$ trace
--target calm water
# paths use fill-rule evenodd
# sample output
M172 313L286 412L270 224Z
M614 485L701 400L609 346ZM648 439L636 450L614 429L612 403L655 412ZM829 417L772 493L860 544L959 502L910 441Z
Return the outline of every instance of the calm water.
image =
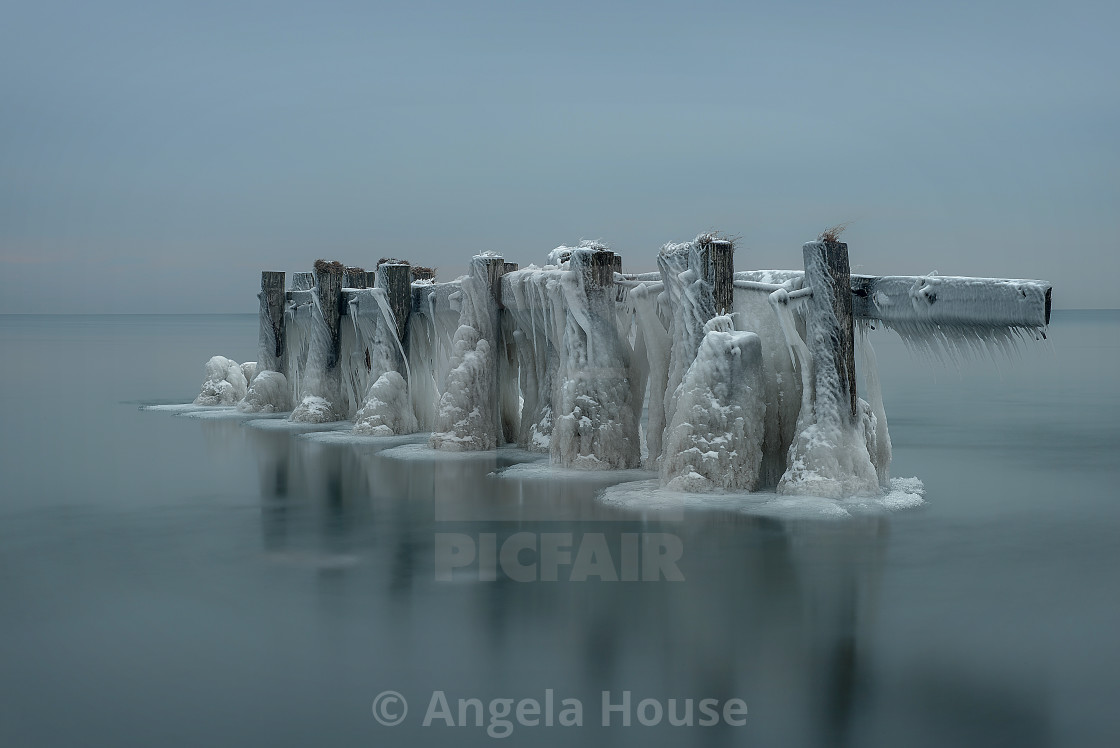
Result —
M1048 344L1029 346L1018 361L933 363L914 357L888 332L876 338L895 454L893 474L921 477L928 492L924 509L843 522L778 521L725 513L688 514L680 522L625 514L594 503L594 486L563 480L517 482L487 477L498 461L405 462L378 456L372 447L318 443L289 432L139 410L140 404L190 401L210 354L255 359L256 317L0 317L0 746L267 746L472 745L490 742L483 727L420 726L433 690L444 690L454 712L458 698L580 699L584 728L514 726L512 745L755 745L774 746L1119 745L1120 486L1120 312L1057 312ZM499 540L517 532L601 534L615 551L629 533L668 532L682 539L681 582L482 582L460 574L453 583L434 580L435 533L496 533ZM750 708L746 727L599 726L603 690L640 699L742 698ZM370 714L373 697L388 688L402 693L411 707L403 725L384 728ZM436 506L501 507L509 521L445 521ZM527 519L543 503L554 521Z

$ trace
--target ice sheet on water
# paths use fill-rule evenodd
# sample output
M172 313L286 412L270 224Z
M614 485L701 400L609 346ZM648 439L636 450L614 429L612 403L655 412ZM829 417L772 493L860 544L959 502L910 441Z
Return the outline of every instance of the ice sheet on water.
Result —
M603 504L637 512L678 514L682 509L696 511L732 511L744 514L782 519L806 519L839 520L851 517L881 514L894 511L919 507L924 503L924 486L918 478L895 478L890 480L890 488L878 495L842 499L805 495L791 497L768 491L751 493L691 493L661 488L656 480L623 483L606 489L597 497Z
M295 433L317 431L335 431L350 430L353 425L351 421L338 421L327 423L305 423L292 421L285 418L270 418L257 416L252 420L248 420L245 425L250 428L271 431L283 431Z
M656 472L642 469L628 469L605 471L591 471L548 464L547 456L531 453L535 456L535 461L515 464L494 473L495 478L526 481L563 481L567 483L576 482L602 486L625 482L641 481L656 478Z
M361 434L347 431L316 431L296 434L298 439L325 445L349 445L367 447L378 450L386 450L402 445L426 443L429 435L424 433L382 436Z
M381 452L382 456L404 461L469 461L473 460L484 461L500 458L504 461L521 462L533 462L545 460L546 456L509 445L496 449L467 451L450 451L432 448L426 443L415 444L414 443L395 447Z

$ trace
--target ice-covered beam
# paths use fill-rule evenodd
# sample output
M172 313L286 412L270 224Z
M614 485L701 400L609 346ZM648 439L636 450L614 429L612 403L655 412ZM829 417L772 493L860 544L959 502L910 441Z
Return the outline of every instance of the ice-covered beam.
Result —
M282 365L284 350L284 315L286 299L285 290L285 273L277 271L262 271L261 280L259 319L258 370L282 371Z
M1051 306L1051 285L1045 281L944 276L877 276L856 275L851 277L853 312L857 318L880 320L888 324L929 323L940 325L1040 328L1049 325Z
M313 289L315 284L314 273L310 272L294 272L292 275L292 281L289 294L289 298L291 298L290 292L299 291L309 291Z
M953 327L996 328L1039 328L1047 326L1050 320L1052 288L1047 281L949 276L888 276L850 275L850 286L853 298L853 315L854 319L879 320L890 326L930 324ZM789 280L803 281L804 272L788 270L757 270L735 272L735 282L745 288L757 283L759 291L766 285L779 285Z

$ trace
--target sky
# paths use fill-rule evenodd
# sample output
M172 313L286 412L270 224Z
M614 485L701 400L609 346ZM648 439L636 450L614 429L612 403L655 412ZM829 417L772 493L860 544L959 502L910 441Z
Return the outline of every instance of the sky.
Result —
M445 281L463 272L471 255L491 249L522 265L543 263L550 248L598 238L622 255L627 271L653 270L659 246L715 229L737 237L736 268L799 268L801 244L835 223L850 222L846 232L853 272L1039 278L1053 282L1055 308L1120 308L1120 58L1115 51L1120 4L1113 2L847 2L843 3L485 2L71 2L8 0L0 31L0 313L219 313L256 311L261 269L307 271L318 257L371 268L385 255L436 266Z

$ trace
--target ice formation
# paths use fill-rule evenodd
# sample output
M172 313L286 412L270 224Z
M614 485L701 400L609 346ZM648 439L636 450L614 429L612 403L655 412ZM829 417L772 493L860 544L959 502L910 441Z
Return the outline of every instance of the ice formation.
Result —
M403 345L398 336L395 316L387 301L385 288L379 286L371 289L354 290L350 299L349 311L350 326L344 326L342 349L350 351L349 360L344 368L343 406L345 414L355 419L354 433L386 436L414 433L418 427L411 400L411 371Z
M219 405L236 405L246 394L248 385L242 365L223 356L213 356L205 366L205 380L193 404L210 406ZM252 372L256 364L246 364Z
M890 478L891 443L869 331L881 325L897 331L909 344L937 354L1004 348L1021 337L1044 336L1049 317L1050 287L1043 282L937 276L880 277L847 275L846 246L839 265L816 252L823 244L805 245L805 270L730 271L730 243L704 234L693 241L662 247L656 273L622 274L619 259L599 241L555 248L544 265L519 268L490 253L474 256L467 275L450 282L413 281L409 287L405 262L379 266L373 288L342 288L338 264L317 265L318 288L309 274L298 274L279 307L277 273L270 274L270 306L262 289L260 366L216 356L208 362L198 405L235 405L244 412L281 413L292 407L290 427L338 421L358 438L421 435L429 449L469 453L510 444L543 455L557 468L588 470L644 468L657 475L661 492L776 492L778 503L813 496L823 501L882 496L898 482ZM843 295L852 295L850 320Z
M497 446L499 426L497 418L497 372L494 352L497 323L496 310L490 302L490 286L487 268L487 254L473 257L468 276L463 278L461 284L461 310L458 328L453 339L447 385L440 398L436 426L430 438L430 447L449 451L489 450Z
M356 415L353 432L357 434L388 436L414 433L417 429L409 398L407 382L397 371L386 371L368 388L363 405Z
M289 407L288 388L287 380L281 372L265 370L258 373L252 380L243 399L237 405L239 411L246 412L273 413L287 411Z
M503 289L510 289L508 300L502 291L506 309L512 317L524 403L520 419L519 444L529 449L548 450L553 462L562 466L589 469L631 468L640 465L639 417L643 393L634 387L633 346L629 338L630 319L620 319L612 281L613 264L594 265L594 257L606 249L591 242L575 248L562 247L552 251L549 260L565 262L567 269L556 265L515 271L503 278Z
M342 416L335 404L341 404L341 369L339 365L339 341L335 340L323 316L331 311L324 308L318 293L311 292L311 311L310 336L306 361L302 369L300 380L299 401L289 417L290 421L304 423L324 423L340 420Z
M696 492L716 489L750 491L757 487L761 468L766 406L762 384L762 347L760 337L754 333L735 330L731 316L717 316L706 324L698 353L682 379L673 418L666 432L665 455L661 462L661 481L669 489Z

